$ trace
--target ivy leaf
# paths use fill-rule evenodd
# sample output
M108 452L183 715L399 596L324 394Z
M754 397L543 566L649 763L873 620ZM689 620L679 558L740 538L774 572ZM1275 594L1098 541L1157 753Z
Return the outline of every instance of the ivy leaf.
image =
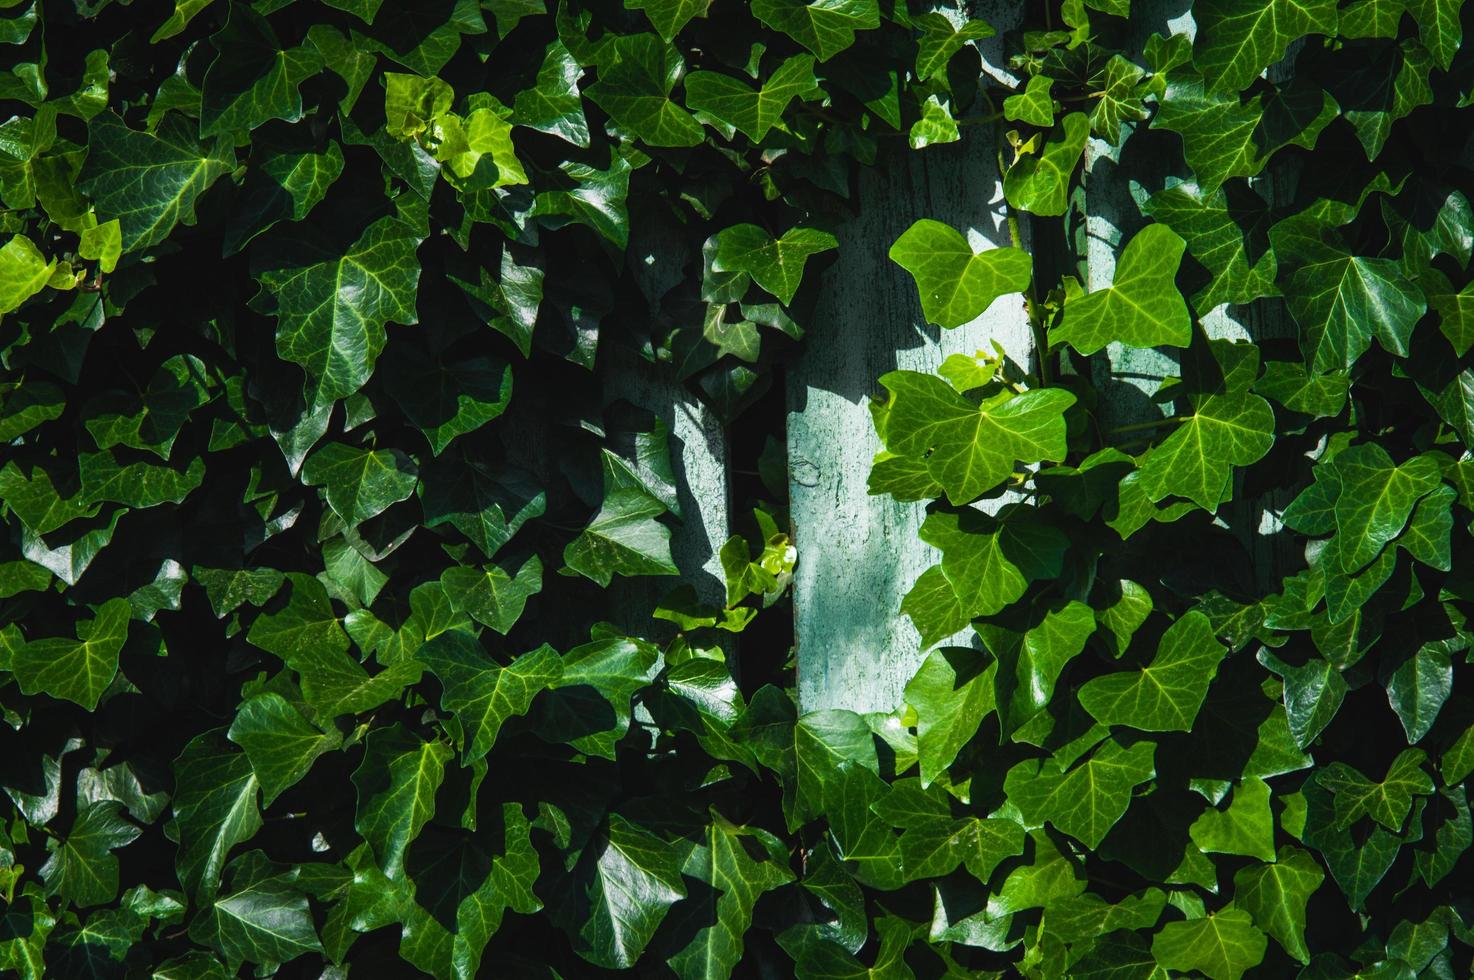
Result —
M1262 145L1263 109L1258 99L1242 104L1236 91L1227 93L1214 89L1195 73L1183 72L1170 76L1157 114L1150 126L1176 132L1182 137L1184 156L1203 191L1213 193L1233 177L1253 177L1263 169L1267 149Z
M200 137L204 139L241 130L251 130L274 118L296 123L303 116L303 102L298 86L324 68L317 49L305 45L285 50L266 19L251 8L231 4L229 18L224 28L210 38L217 55L206 71L201 84Z
M344 654L349 646L349 640L332 608L325 588L316 578L302 573L287 573L286 577L291 584L288 604L278 612L260 616L253 622L247 634L247 641L275 655L289 665L320 658L332 654Z
M1386 44L1370 57L1364 57L1333 92L1345 107L1343 114L1355 131L1369 160L1376 158L1382 151L1390 137L1393 123L1411 113L1415 108L1432 103L1433 93L1428 77L1432 67L1432 59L1425 47L1415 39L1409 38L1399 44Z
M1082 354L1093 354L1115 341L1130 347L1188 346L1191 340L1191 323L1185 302L1173 283L1185 248L1184 240L1164 224L1151 224L1136 234L1122 251L1111 286L1067 301L1059 324L1051 332L1051 342L1068 343Z
M922 218L916 222L893 243L888 253L891 259L910 273L916 283L926 319L945 327L957 327L976 319L1000 296L1028 289L1032 273L1032 261L1027 253L1012 247L991 248L976 254L961 233L944 223Z
M979 881L987 881L1000 862L1023 852L1025 845L1025 829L1010 819L968 816L954 820L940 791L926 792L917 780L902 780L892 784L888 794L870 807L877 815L903 831L900 843L901 856L907 879L937 878L949 874L961 864Z
M306 459L302 469L302 481L313 486L324 486L329 507L351 527L380 514L393 504L412 496L419 476L417 467L407 455L397 450L362 449L335 442L323 446Z
M1350 686L1334 664L1322 658L1313 658L1303 666L1288 664L1262 649L1258 655L1260 662L1283 679L1284 689L1283 697L1289 729L1297 747L1303 750L1330 724L1340 707Z
M1275 938L1284 949L1303 964L1310 963L1310 953L1305 940L1306 913L1309 900L1324 881L1324 872L1308 852L1291 846L1280 847L1273 862L1244 867L1234 874L1234 903L1251 915L1255 925Z
M944 76L946 68L954 55L972 41L993 37L996 33L990 25L980 19L968 19L960 27L956 26L941 12L930 12L914 19L913 26L920 30L915 67L917 80L924 81L939 75Z
M1081 687L1077 695L1081 704L1101 725L1126 726L1145 731L1189 731L1201 707L1218 666L1228 650L1215 638L1210 621L1201 612L1193 611L1183 615L1164 633L1152 662L1138 672L1122 672L1095 678Z
M119 859L111 853L140 837L142 830L122 818L123 805L115 801L107 800L91 803L80 809L66 838L47 842L54 849L39 872L49 895L59 895L64 901L80 906L91 906L111 902L116 898L119 884Z
M1468 648L1468 639L1425 642L1386 677L1385 681L1389 703L1399 718L1409 744L1417 744L1428 734L1453 689L1453 653Z
M193 411L207 402L209 396L203 380L205 368L201 362L185 355L175 355L160 365L140 397L132 397L119 393L106 393L86 403L84 424L99 448L106 450L120 445L148 451L167 461L179 432Z
M875 29L881 25L877 0L819 0L807 4L800 0L754 0L751 9L753 16L772 29L784 33L815 54L823 63L854 44L856 31Z
M1059 575L1069 539L1057 528L1037 521L1029 513L1008 513L1002 520L968 511L960 512L935 511L927 516L920 531L923 540L944 552L940 569L969 616L992 615L1022 596L1030 582Z
M1260 3L1249 0L1208 0L1195 10L1194 17L1197 27L1193 53L1194 64L1217 92L1235 92L1245 89L1267 67L1282 58L1290 44L1305 35L1314 33L1335 36L1337 32L1337 15L1334 0L1270 0Z
M47 284L55 268L55 260L47 260L35 244L23 235L14 234L0 250L0 314L7 314L18 309L26 300L40 292Z
M90 711L95 710L103 694L111 684L118 671L119 655L126 639L132 610L126 598L114 598L100 605L92 619L77 624L75 640L61 637L32 640L10 650L6 666L26 694L45 693L55 698L71 701Z
M808 55L796 55L785 60L757 89L732 76L710 71L694 71L683 81L687 106L694 111L703 112L743 133L755 142L763 140L771 129L778 124L792 99L806 97L818 88L818 80L814 73L814 58Z
M439 635L422 646L414 656L440 680L442 687L441 706L459 718L466 733L464 756L467 763L481 759L491 750L503 725L510 719L526 714L538 693L556 684L563 672L563 665L555 650L546 645L516 658L505 667L491 659L475 637L459 630L450 630Z
M228 143L219 139L208 149L199 145L191 124L176 114L167 115L153 135L132 130L112 111L104 111L89 122L87 159L77 186L93 200L100 220L119 220L123 253L159 244L181 223L194 223L196 201L220 177L234 169L235 157Z
M687 895L682 879L680 855L660 838L616 813L609 816L605 829L591 849L593 869L585 894L590 908L578 931L579 954L591 962L607 969L628 969L637 961L672 905Z
M226 227L223 254L227 256L237 253L254 239L281 221L303 221L325 197L344 171L346 161L337 142L328 141L321 151L267 148L259 160L253 158L241 195Z
M1038 389L1016 394L1007 390L975 404L936 376L910 371L891 371L880 378L891 395L883 435L888 450L899 456L924 458L928 472L945 490L949 502L964 505L1008 478L1017 462L1029 463L1062 459L1066 448L1064 412L1075 402L1074 396L1061 388Z
M1387 545L1403 531L1419 499L1439 486L1440 472L1431 456L1417 456L1398 466L1381 446L1370 443L1353 447L1334 459L1333 474L1339 486L1333 510L1339 545L1337 551L1344 571L1355 572L1377 557Z
M1267 937L1254 926L1249 913L1241 909L1229 908L1196 919L1167 923L1152 940L1152 954L1158 965L1168 970L1199 971L1211 980L1238 980L1246 972L1261 962L1267 949Z
M1231 497L1233 468L1250 465L1264 456L1274 443L1274 412L1264 399L1246 392L1195 398L1194 411L1164 441L1148 450L1138 463L1144 490L1154 502L1169 496L1183 496L1209 512Z
M583 72L577 61L562 42L556 40L548 45L534 86L518 92L513 105L511 123L557 136L578 147L588 147L590 143L589 128L583 111L578 84Z
M1331 764L1317 774L1318 784L1333 793L1337 829L1347 829L1363 816L1368 816L1394 833L1401 831L1412 809L1414 796L1425 796L1433 792L1434 786L1431 778L1421 767L1427 756L1421 750L1410 748L1403 750L1390 764L1385 778L1379 783L1375 783L1348 765L1339 762Z
M1017 764L1008 771L1004 784L1004 792L1030 825L1048 823L1094 850L1126 812L1134 787L1155 776L1154 754L1156 746L1150 742L1137 742L1128 747L1109 737L1081 763L1069 769L1054 759L1031 759Z
M306 895L295 887L295 871L265 875L247 882L215 900L208 910L190 925L190 938L219 950L228 964L237 965L243 962L262 964L284 963L308 953L322 952Z
M1004 733L1011 735L1022 725L1047 707L1053 696L1056 683L1065 666L1082 651L1096 627L1095 613L1084 602L1071 601L1046 611L1040 619L1022 634L991 625L980 625L978 629L986 647L997 661L995 696Z
M659 653L651 644L630 638L618 637L591 641L569 650L563 655L561 675L554 679L551 691L539 700L535 723L538 731L550 741L565 742L579 751L609 759L615 759L615 746L630 729L633 697L654 679L659 669Z
M242 703L226 736L241 747L250 763L263 795L262 806L269 806L283 792L304 778L317 758L340 745L342 740L336 730L321 731L314 727L281 694L266 692L252 697Z
M625 0L625 9L641 9L663 39L668 42L674 39L686 24L696 17L705 17L711 0Z
M417 322L415 301L421 272L414 255L424 236L406 222L396 217L382 217L372 223L343 255L317 244L296 243L296 247L267 254L258 277L262 290L252 302L255 308L278 318L276 345L279 356L302 366L309 376L310 400L318 405L353 394L368 380L385 340L384 324L389 320L410 325Z
M1271 231L1282 274L1291 269L1284 290L1291 313L1304 332L1301 345L1309 365L1319 373L1351 367L1368 348L1374 335L1383 348L1405 357L1413 329L1428 307L1420 290L1404 277L1396 261L1354 255L1338 245L1287 228L1278 235Z
M1265 861L1274 861L1274 820L1270 808L1271 790L1262 779L1251 777L1239 782L1234 788L1227 809L1207 809L1188 829L1193 842L1204 852L1243 855Z
M357 794L354 827L371 847L381 869L391 878L400 877L406 852L435 811L435 797L444 777L444 767L453 754L449 746L437 740L425 741L407 731L403 726L395 724L371 730L368 735L362 760L352 776Z
M714 250L711 265L712 272L745 274L785 304L790 303L802 280L805 266L809 257L838 247L837 239L830 233L814 228L794 226L775 239L757 225L741 224L724 229L713 238Z
M191 739L174 763L175 791L172 803L173 816L165 831L180 847L175 861L180 882L197 901L210 902L219 888L221 874L232 847L251 839L262 825L257 803L258 783L249 759L240 749L224 740L220 732L209 732Z
M447 363L428 358L413 348L395 349L391 369L385 375L386 386L409 418L421 431L437 456L456 438L475 431L504 412L510 402L512 391L512 374L509 364L499 359L480 357Z
M1437 66L1445 71L1449 70L1453 59L1463 40L1460 13L1463 0L1408 0L1408 8L1418 26L1421 39L1431 53Z
M1268 212L1256 210L1254 198L1245 199L1233 183L1208 194L1195 184L1182 184L1154 193L1144 206L1146 213L1184 238L1188 252L1210 272L1210 281L1192 298L1199 310L1209 310L1224 302L1246 304L1258 298L1280 294L1275 282L1277 265L1274 253L1269 247L1264 219Z
M1097 103L1090 115L1092 130L1113 145L1120 143L1121 122L1125 120L1140 120L1147 116L1139 93L1139 84L1145 73L1143 69L1116 53L1107 61Z
M681 978L730 975L743 957L744 937L752 923L753 910L760 896L795 879L787 864L787 850L778 838L763 830L733 825L713 809L700 845L692 851L681 872L709 885L711 898L703 903L703 920L713 924L703 926L683 949L668 960L670 968Z
M449 524L464 535L489 559L528 521L543 514L546 504L545 494L524 475L512 470L493 471L482 462L452 454L424 467L418 489L428 528Z
M939 649L931 652L905 687L904 700L916 713L918 753L921 787L926 788L942 776L994 707L994 666L974 651L957 649Z
M666 507L640 490L617 490L607 495L600 510L593 519L564 550L564 560L569 569L607 587L614 576L673 575L679 572L670 556L670 530L654 518L666 512Z
M659 147L695 146L705 138L703 127L669 97L683 70L683 61L672 46L653 34L619 36L612 43L613 63L600 66L600 77L587 91L588 97L608 113L613 120L650 146Z
M1022 122L1041 127L1051 127L1054 122L1054 102L1051 96L1053 79L1047 75L1037 74L1030 76L1023 92L1005 97L1003 104L1004 118L1010 121Z
M542 589L542 568L540 558L533 554L513 576L494 564L482 569L466 567L451 568L442 573L440 580L445 587L452 606L458 612L464 612L477 621L503 635L507 634L520 617L527 599Z
M1065 214L1069 183L1089 135L1089 119L1084 113L1076 112L1065 116L1057 126L1039 154L1022 157L1009 168L1004 177L1004 193L1010 206L1041 216L1055 216Z

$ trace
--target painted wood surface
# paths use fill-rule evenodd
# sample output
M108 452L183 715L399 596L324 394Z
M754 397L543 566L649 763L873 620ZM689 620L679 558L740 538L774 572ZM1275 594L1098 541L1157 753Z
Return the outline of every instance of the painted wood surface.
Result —
M975 353L997 338L1012 358L1027 366L1030 349L1028 325L1020 296L1004 297L976 320L952 331L926 325L912 278L885 256L890 244L918 218L935 218L964 231L975 249L1008 244L991 127L972 127L962 142L911 153L900 147L884 156L860 179L857 216L840 228L838 260L825 273L820 301L798 362L787 378L790 503L799 561L794 582L799 702L803 711L840 707L858 711L890 711L898 705L904 685L922 659L919 636L897 607L920 573L938 560L940 554L917 538L925 506L867 494L868 471L879 446L867 406L881 375L894 368L933 370L950 352Z

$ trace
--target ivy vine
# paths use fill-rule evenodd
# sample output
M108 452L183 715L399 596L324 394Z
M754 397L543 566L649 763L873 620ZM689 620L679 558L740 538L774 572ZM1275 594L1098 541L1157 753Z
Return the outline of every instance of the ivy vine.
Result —
M869 0L0 0L0 518L0 973L22 977L437 976L1143 977L1466 977L1474 944L1467 779L1474 769L1468 574L1474 495L1474 181L1467 137L1474 86L1462 0L1205 0L1180 10L1141 0L935 7ZM939 558L904 594L874 597L914 622L926 654L894 712L805 711L795 697L790 582L795 566L773 377L796 359L866 169L962 140L992 142L1006 246L976 251L967 233L926 215L873 253L913 278L922 316L947 330L1004 306L1030 327L1032 352L994 349L876 378L871 492L927 505L920 533ZM671 543L700 524L669 409L679 402L726 424L738 521L705 572Z

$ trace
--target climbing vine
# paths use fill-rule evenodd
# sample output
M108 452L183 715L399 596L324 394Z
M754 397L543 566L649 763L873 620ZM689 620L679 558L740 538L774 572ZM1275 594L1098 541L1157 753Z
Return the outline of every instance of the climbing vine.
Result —
M1474 84L1461 0L1210 0L1169 12L1146 0L933 7L867 0L254 0L0 0L0 517L0 972L21 977L432 976L1167 977L1468 975L1474 710L1467 689L1474 419L1469 123ZM875 597L915 623L926 656L892 713L802 712L794 694L783 439L762 409L778 370L801 354L825 267L839 248L870 248L915 278L921 317L950 329L1011 303L1032 328L1033 351L991 350L876 379L874 493L928 503L921 534L940 559L901 595ZM1008 246L975 252L965 232L924 215L893 243L842 239L863 171L964 139L993 146ZM693 560L703 527L674 428L695 412L727 426L738 532Z

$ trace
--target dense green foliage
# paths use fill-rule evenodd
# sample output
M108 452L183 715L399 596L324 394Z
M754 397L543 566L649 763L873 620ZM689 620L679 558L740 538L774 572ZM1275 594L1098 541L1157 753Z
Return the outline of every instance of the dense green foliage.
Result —
M1467 977L1474 931L1468 778L1474 770L1469 526L1474 506L1474 177L1467 145L1474 85L1461 0L1206 0L1167 19L1143 0L1063 0L1006 12L1006 23L870 0L635 0L548 4L519 0L1 0L0 493L0 973L22 977L481 976L888 977ZM913 619L929 651L893 713L799 712L785 649L790 571L781 459L752 451L748 526L719 550L726 595L705 602L672 557L671 533L689 514L667 426L624 401L634 376L679 382L740 432L782 360L794 355L860 169L964 138L996 137L1011 247L975 254L963 232L924 216L896 241L872 244L915 278L922 314L943 329L967 324L996 302L1024 308L1038 345L1027 364L988 353L876 379L874 493L930 502L921 535L940 555L906 595L875 597ZM1128 187L1112 276L1084 275L1093 182ZM1144 395L1121 381L1144 356L1172 375ZM671 575L654 593L627 579Z

